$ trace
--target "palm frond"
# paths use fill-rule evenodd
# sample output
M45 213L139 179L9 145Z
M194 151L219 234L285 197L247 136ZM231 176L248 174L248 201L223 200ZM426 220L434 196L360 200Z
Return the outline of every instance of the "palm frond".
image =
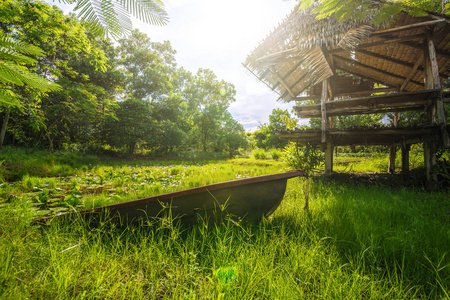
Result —
M373 27L369 25L362 25L357 27L349 29L345 34L340 41L337 46L349 51L353 50L355 47L369 37L372 32L374 31L374 27Z
M9 87L4 85L0 85L0 104L2 104L4 106L17 106L19 105L18 96L13 93Z
M7 84L13 84L18 86L22 86L26 84L32 87L45 91L52 91L59 90L60 86L50 81L31 72L25 67L9 61L0 61L0 83Z
M131 15L147 23L157 25L164 25L169 21L162 2L158 0L76 0L77 5L74 10L78 12L78 16L95 34L104 35L109 34L115 38L118 38L129 33L132 29ZM75 0L73 0L61 0L67 2Z
M13 51L16 53L20 53L28 55L32 55L41 56L45 54L43 50L35 46L13 39L5 34L4 32L0 31L0 50L8 49L9 51Z
M49 81L29 71L25 64L35 64L36 60L26 55L43 55L44 53L40 48L23 42L18 41L8 36L4 32L0 32L0 87L2 90L2 100L0 101L7 103L12 95L11 93L5 92L5 90L8 90L8 85L13 85L22 86L26 84L43 91L56 90L60 89L60 86Z
M133 16L147 23L157 25L165 25L169 20L168 16L164 8L163 2L159 0L118 0L122 6L126 8Z

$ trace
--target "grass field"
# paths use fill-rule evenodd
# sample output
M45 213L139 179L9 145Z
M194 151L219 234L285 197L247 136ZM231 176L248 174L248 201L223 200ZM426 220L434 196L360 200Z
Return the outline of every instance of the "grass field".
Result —
M92 228L80 220L69 223L53 222L48 227L32 226L30 221L36 216L54 210L99 206L221 181L286 171L282 162L244 158L232 160L150 161L105 161L91 156L80 164L75 157L62 172L50 171L59 164L42 164L40 168L49 170L49 177L24 174L20 180L5 182L0 186L0 298L5 299L241 299L302 299L306 298L345 299L448 299L450 286L450 199L448 191L427 193L422 187L390 187L383 185L358 183L353 180L331 180L316 176L310 186L310 211L303 211L303 179L290 179L284 200L278 210L268 218L256 223L241 223L229 220L217 225L200 224L186 227L161 220L145 227L135 226L121 228L107 222ZM366 172L382 172L375 169Z

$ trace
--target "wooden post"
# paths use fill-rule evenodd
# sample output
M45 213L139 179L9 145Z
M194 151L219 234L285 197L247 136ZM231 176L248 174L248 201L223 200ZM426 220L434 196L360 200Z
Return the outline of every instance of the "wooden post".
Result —
M409 157L410 145L402 145L402 174L405 175L409 175Z
M326 105L325 105L327 100L328 90L328 79L324 79L322 83L321 105L322 124L321 129L321 141L322 143L326 143L327 139L326 138L326 133L328 122L327 123Z
M392 145L390 147L390 153L388 167L388 171L390 174L394 174L395 172L395 167L396 151L396 147Z
M434 141L430 140L424 142L423 146L424 150L424 163L426 175L427 183L429 187L433 181L437 181L437 178L432 172L436 164L435 150ZM436 84L440 84L441 82L435 83L433 73L433 67L432 58L433 56L430 52L431 49L429 41L432 43L431 39L426 39L426 46L424 50L424 63L425 71L424 69L425 79L425 89L429 90L434 89ZM432 102L427 109L427 113L428 121L432 124L436 124L436 101L432 101Z
M438 89L442 89L439 74L438 65L436 57L436 52L433 41L429 36L427 39L427 45L429 61L429 67L430 71L426 71L430 73L432 79L428 88ZM446 122L445 112L442 95L440 95L436 100L434 108L437 114L434 121L440 126L442 140L444 147L449 148L450 146L450 140L448 134Z
M429 188L432 184L432 182L437 182L437 176L433 171L435 170L433 170L436 165L436 160L434 143L432 142L425 142L423 146L424 148L424 163L426 170L426 177Z
M333 144L329 142L325 144L327 147L325 151L325 176L331 176L331 175L333 171Z
M333 55L330 55L328 61L333 73L333 76L329 78L328 89L329 87L329 93L330 97L328 101L333 101L335 97L335 80L337 76L336 73L336 69L334 61ZM330 117L329 122L329 128L332 129L334 128L334 117Z
M395 172L395 167L396 151L397 151L396 147L392 145L390 148L390 154L388 168L388 172L392 174L396 173ZM396 127L398 126L399 116L399 112L395 112L394 117L394 127Z

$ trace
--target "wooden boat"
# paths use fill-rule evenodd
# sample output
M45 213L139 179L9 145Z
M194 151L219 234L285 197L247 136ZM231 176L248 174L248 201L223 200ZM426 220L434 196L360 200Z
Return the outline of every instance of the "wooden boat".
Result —
M88 217L102 213L106 213L108 219L119 219L123 224L142 220L149 220L168 216L175 220L179 220L184 223L194 223L200 218L206 218L210 221L230 216L237 219L254 220L271 214L279 205L285 193L287 179L304 175L303 171L297 170L287 172L242 179L213 184L136 200L127 202L53 216L35 220L35 223L45 223L54 218L65 218L80 215Z

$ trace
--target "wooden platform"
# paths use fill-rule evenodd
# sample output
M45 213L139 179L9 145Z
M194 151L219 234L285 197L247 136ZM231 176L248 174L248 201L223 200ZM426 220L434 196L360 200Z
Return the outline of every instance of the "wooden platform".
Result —
M417 127L395 128L363 129L340 130L336 129L326 130L327 140L335 146L366 145L390 145L397 146L404 145L427 142L428 141L439 141L440 137L440 128L437 126L428 127ZM299 145L303 145L307 143L317 144L321 144L321 130L301 130L277 133L279 137L293 141L298 142Z
M426 90L422 91L388 94L339 100L325 102L327 116L340 116L349 115L368 114L394 112L411 111L423 111L434 101L439 97L440 90ZM300 117L305 118L312 118L321 117L321 104L316 105L294 106L294 108Z

